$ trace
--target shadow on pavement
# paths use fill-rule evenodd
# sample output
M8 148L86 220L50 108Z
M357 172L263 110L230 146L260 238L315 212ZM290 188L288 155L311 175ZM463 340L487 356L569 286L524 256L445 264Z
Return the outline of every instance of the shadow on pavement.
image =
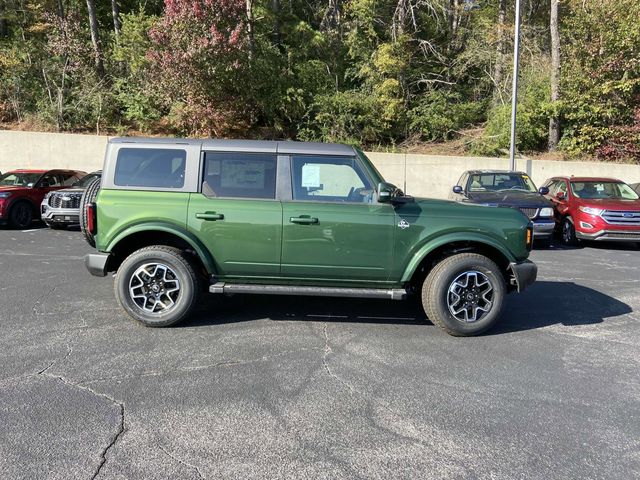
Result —
M415 297L405 301L341 298L255 295L236 295L232 297L205 295L198 310L186 321L177 326L189 327L252 321L267 318L271 320L349 322L367 324L398 324L431 325ZM601 323L604 319L629 313L633 310L626 304L598 291L570 282L538 281L523 294L512 294L508 296L503 313L498 325L486 334L493 335L540 328L557 324L568 326L586 325Z
M487 333L491 335L540 328L557 324L568 326L586 325L602 323L605 319L631 313L632 309L626 304L597 290L570 282L560 282L538 281L522 294L513 294L508 297L502 319L495 328Z

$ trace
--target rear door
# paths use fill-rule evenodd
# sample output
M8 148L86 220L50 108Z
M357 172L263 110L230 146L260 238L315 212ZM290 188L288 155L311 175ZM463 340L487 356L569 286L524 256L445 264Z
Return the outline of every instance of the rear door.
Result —
M280 268L282 232L282 206L276 195L277 158L275 153L204 152L200 193L191 193L187 222L189 230L197 235L211 253L216 264L217 272L221 278L278 277Z
M395 214L391 204L377 203L374 184L356 157L292 155L290 160L292 191L290 200L283 199L283 219L282 276L310 281L335 280L366 282L384 282L388 279L393 259L394 225Z

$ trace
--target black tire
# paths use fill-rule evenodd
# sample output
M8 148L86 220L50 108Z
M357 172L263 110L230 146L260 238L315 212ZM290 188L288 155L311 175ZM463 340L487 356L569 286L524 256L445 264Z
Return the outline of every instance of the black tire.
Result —
M150 246L135 251L124 260L117 272L114 283L115 295L122 308L134 319L149 327L166 327L177 323L189 315L197 303L202 289L202 279L190 258L179 249L165 246ZM168 269L164 275L166 282L160 280L156 277L150 277L149 273L158 272L159 269L153 270L153 265L159 264ZM132 284L134 295L144 295L143 298L134 299L130 291ZM160 296L156 296L154 288L159 284ZM175 302L168 308L164 309L163 305L170 302ZM168 292L176 286L180 289L176 292ZM149 280L147 284L143 283L141 279ZM159 301L161 306L157 307ZM152 307L152 311L147 310ZM159 273L164 271L160 269Z
M79 218L81 231L85 239L90 246L95 247L95 239L92 233L88 229L88 224L86 208L87 204L94 202L100 189L101 179L97 178L92 182L88 186L83 193L80 203L80 207Z
M499 318L502 310L506 291L506 282L498 266L490 259L482 255L471 253L455 254L443 260L434 267L424 281L422 291L422 304L428 318L452 336L470 336L477 335L491 328ZM468 308L461 304L457 304L462 308L456 313L464 319L456 318L450 308L451 303L455 312L454 294L450 293L450 288L458 288L458 293L461 293L460 286L454 287L455 281L465 278L469 290L462 289L463 295L459 296L460 301L471 302ZM476 320L469 320L469 311L473 314ZM475 274L475 280L471 280ZM469 285L474 282L474 286Z
M12 228L21 229L27 228L31 225L33 218L33 208L31 204L27 201L19 201L11 207L9 214L9 224Z
M574 225L570 217L564 217L561 228L560 236L562 244L566 246L575 246L578 244L578 240L576 236L575 229Z

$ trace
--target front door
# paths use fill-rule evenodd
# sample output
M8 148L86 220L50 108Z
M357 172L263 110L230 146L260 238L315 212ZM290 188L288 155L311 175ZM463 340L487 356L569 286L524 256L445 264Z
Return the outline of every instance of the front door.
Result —
M387 281L393 260L394 230L394 211L390 204L377 203L374 185L355 157L292 155L291 162L292 200L283 200L283 223L282 276L310 281L336 280L353 281L364 283Z
M282 208L280 201L276 199L276 154L205 152L201 193L191 194L188 212L187 227L201 239L214 258L218 275L222 278L275 277L279 275L281 254Z

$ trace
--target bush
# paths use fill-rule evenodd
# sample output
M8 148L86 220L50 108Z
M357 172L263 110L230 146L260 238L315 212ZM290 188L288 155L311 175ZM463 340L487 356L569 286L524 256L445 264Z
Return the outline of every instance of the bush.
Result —
M322 94L317 96L306 124L299 132L298 137L302 140L319 140L329 142L339 142L357 144L369 144L377 141L382 138L391 139L394 133L396 110L392 101L385 101L375 94L352 90L327 94Z
M420 97L417 105L408 111L409 128L412 133L418 133L422 139L430 141L444 141L453 138L458 131L483 120L484 111L486 107L486 102L463 102L460 94L434 90Z

